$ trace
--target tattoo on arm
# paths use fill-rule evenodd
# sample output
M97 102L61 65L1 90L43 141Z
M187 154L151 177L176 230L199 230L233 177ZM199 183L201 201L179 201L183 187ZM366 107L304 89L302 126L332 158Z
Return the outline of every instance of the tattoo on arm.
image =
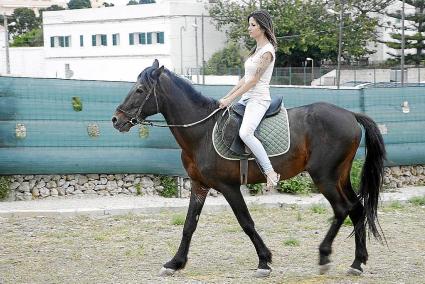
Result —
M259 63L258 63L255 75L255 77L259 78L263 75L267 68L271 63L273 59L273 58L270 52L267 52L261 56L260 59Z

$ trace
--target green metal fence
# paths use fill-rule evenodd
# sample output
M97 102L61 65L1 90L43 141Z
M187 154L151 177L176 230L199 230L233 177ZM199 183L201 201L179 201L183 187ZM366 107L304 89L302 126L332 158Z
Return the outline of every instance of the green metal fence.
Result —
M112 127L110 119L116 107L124 99L132 84L128 82L83 81L70 80L0 77L0 174L104 173L151 173L177 175L185 175L180 159L180 150L169 130L164 128L136 128L126 134L119 133ZM284 95L284 105L288 108L320 101L330 102L353 111L366 113L377 121L383 133L389 154L389 165L410 164L425 164L425 87L418 85L400 87L396 85L391 87L373 86L361 89L345 88L340 90L323 88L297 87L271 87L271 95ZM218 99L229 91L232 86L195 85L195 87L206 96ZM155 115L155 119L162 120L162 115ZM358 153L359 158L364 150L360 149Z

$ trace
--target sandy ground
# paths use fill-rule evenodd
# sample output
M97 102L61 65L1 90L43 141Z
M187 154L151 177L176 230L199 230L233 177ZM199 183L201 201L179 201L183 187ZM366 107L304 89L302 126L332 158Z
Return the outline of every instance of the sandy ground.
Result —
M273 253L273 270L270 277L264 280L253 278L257 263L257 257L253 245L241 229L231 211L203 212L192 241L188 264L185 269L168 278L159 277L158 272L162 265L171 258L179 245L182 229L181 221L185 219L185 211L164 211L157 213L108 216L44 217L0 217L0 283L244 283L248 282L255 283L424 283L425 259L425 207L396 201L380 207L380 221L388 243L388 247L373 240L369 243L369 261L365 267L365 272L361 277L347 276L346 272L354 257L354 238L347 238L353 228L348 224L343 226L334 243L333 266L328 275L318 275L318 247L328 228L332 214L329 208L318 205L307 207L294 206L282 208L270 208L251 204L250 209L258 231Z

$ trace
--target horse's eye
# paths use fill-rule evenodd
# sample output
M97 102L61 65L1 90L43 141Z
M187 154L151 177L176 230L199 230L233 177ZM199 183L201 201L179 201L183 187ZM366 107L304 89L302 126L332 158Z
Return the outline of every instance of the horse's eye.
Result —
M138 122L136 118L132 118L130 121L131 124L136 125Z

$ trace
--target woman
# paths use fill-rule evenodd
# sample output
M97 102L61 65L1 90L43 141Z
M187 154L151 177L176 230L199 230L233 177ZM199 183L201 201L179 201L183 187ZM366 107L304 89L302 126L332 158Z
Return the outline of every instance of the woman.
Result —
M259 10L252 13L248 16L249 27L248 28L249 35L256 40L256 48L253 48L248 58L245 62L245 75L238 83L225 97L220 100L220 108L224 108L230 105L233 100L241 96L239 103L244 104L246 107L244 116L239 133L240 137L253 153L260 165L267 178L267 190L271 190L276 185L281 176L275 172L264 148L260 141L254 136L254 132L261 121L270 104L271 99L269 89L269 85L273 70L275 59L275 51L277 44L275 36L271 17L269 13L263 10Z

